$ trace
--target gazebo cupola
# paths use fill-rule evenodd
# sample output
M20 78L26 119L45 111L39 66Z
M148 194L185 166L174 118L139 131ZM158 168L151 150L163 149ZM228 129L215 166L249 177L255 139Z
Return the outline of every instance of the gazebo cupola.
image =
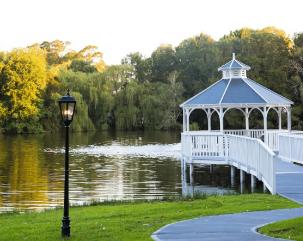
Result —
M291 131L291 106L293 102L286 98L254 81L248 78L246 74L246 70L250 70L249 66L237 60L234 53L230 61L218 68L218 71L222 71L222 78L204 90L200 92L180 105L183 110L183 132L190 131L189 127L190 115L193 110L198 109L202 109L206 113L208 121L208 131L211 131L211 120L214 113L218 114L220 122L220 131L224 132L224 115L231 109L238 109L244 114L246 130L249 131L249 117L252 111L256 109L262 113L264 122L264 136L266 136L267 128L267 120L268 112L272 109L277 112L279 121L279 129L282 129L281 118L283 109L287 114L287 122L288 130Z
M224 78L237 78L241 77L246 78L246 71L251 69L250 68L250 67L235 59L235 53L233 53L232 58L232 60L218 68L218 71L222 71L223 76L221 77Z

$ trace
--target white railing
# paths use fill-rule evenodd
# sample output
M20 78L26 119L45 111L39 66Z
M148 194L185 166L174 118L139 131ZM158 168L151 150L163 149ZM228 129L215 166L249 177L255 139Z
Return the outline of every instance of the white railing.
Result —
M224 134L229 134L233 135L244 136L253 138L262 139L263 142L264 140L269 147L269 148L275 151L279 150L278 149L278 135L281 133L288 133L288 130L283 130L285 129L280 130L276 129L271 129L267 130L266 134L265 134L264 133L264 129L252 129L250 130L224 130ZM301 134L301 132L297 131L296 132L297 134ZM266 135L266 137L264 136L265 135Z
M267 130L266 134L267 136L266 140L266 144L267 144L269 148L275 151L279 150L278 149L279 143L278 135L282 133L288 133L288 130L283 130L283 129L281 130Z
M181 144L182 156L187 159L191 158L192 156L192 139L191 135L190 135L187 133L182 133L181 136Z
M273 151L268 148L261 140L253 138L247 137L242 136L228 135L228 160L236 163L241 168L245 168L249 172L254 175L260 180L262 180L271 193L275 194L276 192L275 160L276 157Z
M275 151L277 151L279 146L279 142L278 135L282 133L289 133L289 131L285 129L280 129L282 130L276 129L268 129L264 135L264 129L252 129L248 130L242 129L234 129L232 130L224 130L223 133L226 134L234 135L243 136L260 139L266 143L269 147L271 149ZM192 135L198 135L210 133L212 134L215 133L220 133L220 131L218 130L215 130L211 131L194 131L186 132L191 134ZM291 134L299 135L303 135L303 131L291 131Z
M255 138L261 138L264 134L264 129L253 129L249 130L243 129L240 129L236 130L224 130L223 133L226 134L237 135L241 136L245 136Z
M280 130L268 130L267 133L267 140L266 144L267 144L269 148L275 151L278 151L279 147L279 134L289 134L289 130L282 129ZM297 131L295 130L290 132L291 135L303 135L303 131Z
M271 193L275 193L275 166L274 162L275 158L275 154L259 139L236 135L226 135L219 132L211 132L205 131L203 132L184 132L181 137L182 147L182 156L187 162L191 162L194 160L223 160L228 161L232 164L236 163L238 168L244 169L259 178L267 187Z
M291 135L287 130L267 130L265 138L263 130L225 130L224 134L219 131L195 131L182 133L182 156L189 161L196 159L205 160L203 159L214 160L224 160L237 164L240 168L244 168L262 181L272 193L276 193L275 174L275 164L276 156L273 151L274 150L279 152L279 157L289 161L303 163L303 131L291 131ZM267 140L267 145L259 139L262 137Z
M218 159L223 159L225 155L224 150L225 152L224 145L224 135L219 132L203 132L203 134L196 132L186 132L181 135L182 150L182 154L187 158L195 159L196 157L201 159L210 157L213 159L217 158Z
M279 147L278 149L279 153L279 157L288 161L293 162L297 162L303 164L303 138L302 133L298 132L296 133L291 133L291 135L285 134L280 134L278 138L279 140Z
M303 131L294 130L296 131L291 131L291 134L294 135L298 135L302 136L303 135Z

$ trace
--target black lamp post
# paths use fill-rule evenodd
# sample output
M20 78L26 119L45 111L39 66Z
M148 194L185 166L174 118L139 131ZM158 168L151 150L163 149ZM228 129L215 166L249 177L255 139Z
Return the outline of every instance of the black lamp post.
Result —
M64 191L64 215L62 221L62 225L61 230L63 238L64 237L70 237L70 229L69 208L69 127L73 119L74 114L76 105L76 101L75 101L74 97L70 96L69 89L66 96L62 96L59 100L58 102L59 102L60 111L63 123L65 127L66 132L65 143L65 170Z

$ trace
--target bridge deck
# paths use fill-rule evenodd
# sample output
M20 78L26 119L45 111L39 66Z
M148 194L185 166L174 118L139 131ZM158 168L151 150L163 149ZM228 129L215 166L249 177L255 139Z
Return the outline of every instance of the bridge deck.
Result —
M276 179L277 191L278 194L294 201L299 202L303 204L303 166L297 165L292 163L286 162L279 160L281 161L277 161Z

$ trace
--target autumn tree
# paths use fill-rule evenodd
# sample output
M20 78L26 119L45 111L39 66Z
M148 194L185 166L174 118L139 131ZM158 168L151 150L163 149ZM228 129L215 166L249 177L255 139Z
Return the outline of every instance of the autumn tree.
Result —
M0 99L3 111L4 127L6 131L18 132L23 132L34 131L35 128L39 128L39 119L41 112L39 108L41 104L41 93L44 89L46 85L46 59L45 52L39 48L28 48L24 49L18 49L14 50L7 55L1 72L0 85L1 92Z

